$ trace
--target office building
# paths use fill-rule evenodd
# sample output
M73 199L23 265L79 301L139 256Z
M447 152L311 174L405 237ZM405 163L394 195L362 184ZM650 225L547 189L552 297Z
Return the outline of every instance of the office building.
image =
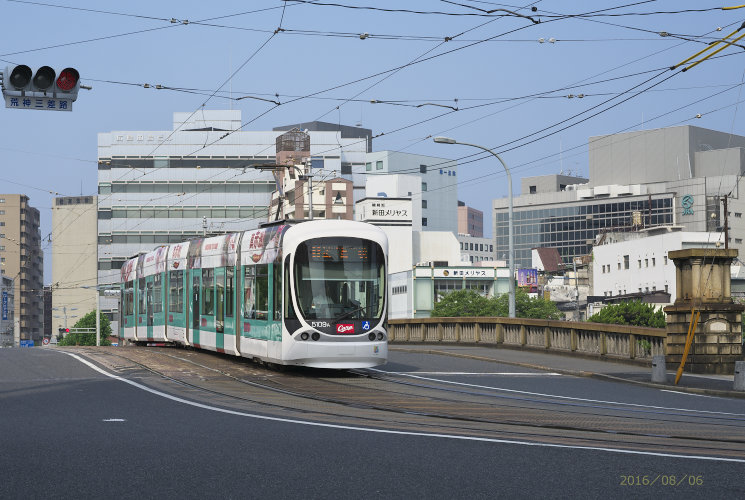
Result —
M296 126L280 127L273 131L243 131L240 110L204 110L197 113L174 112L172 129L157 131L112 131L98 134L98 282L103 286L118 282L120 268L127 258L162 244L187 240L204 234L247 230L268 219L271 196L277 185L273 172L257 170L253 167L277 164L277 137ZM308 126L310 160L315 181L320 183L339 176L346 178L363 172L369 141L360 139L368 132L351 133L347 128L314 122ZM116 298L102 297L102 309L113 318L117 305ZM291 154L278 159L296 161Z
M682 126L590 138L590 178L555 175L523 179L521 193L514 198L514 213L516 268L529 267L531 247L555 247L567 265L576 256L588 255L598 234L616 231L633 231L658 226L679 225L687 232L707 232L723 230L725 215L728 219L730 247L743 251L745 201L739 198L745 164L745 137L689 126ZM508 253L508 199L503 198L493 201L495 245L498 258ZM725 196L729 205L725 212L723 201Z
M483 212L474 208L468 206L463 202L459 200L458 202L458 234L467 234L477 238L483 238Z
M59 328L70 327L80 318L96 308L97 264L97 196L67 196L53 198L52 215L52 282L51 286L52 296L51 308L53 312L50 325L45 333L58 333Z
M14 293L14 317L19 320L20 332L20 340L29 340L39 344L42 338L43 316L42 290L43 286L43 253L41 248L40 223L40 215L38 210L29 205L29 197L21 194L0 194L0 262L4 275L13 281Z
M457 162L448 159L391 151L380 151L367 154L365 162L365 171L370 178L380 175L397 174L414 175L418 177L420 184L419 189L415 188L405 196L411 196L414 201L419 203L421 210L420 222L423 231L449 231L457 234L458 223L457 218Z

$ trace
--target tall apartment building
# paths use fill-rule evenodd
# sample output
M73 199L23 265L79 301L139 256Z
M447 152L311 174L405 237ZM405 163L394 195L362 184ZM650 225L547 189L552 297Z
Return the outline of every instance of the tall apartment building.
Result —
M20 194L0 194L0 263L6 276L13 280L14 294L14 315L20 322L20 339L41 342L43 325L43 254L41 249L40 222L39 210L30 206L28 197Z
M589 140L590 178L553 175L523 179L521 194L514 198L514 214L516 267L531 267L531 249L538 247L556 247L565 263L570 263L575 256L589 255L597 236L611 231L632 231L658 226L677 225L690 232L722 231L727 217L729 246L745 252L745 199L739 196L740 189L745 187L742 175L745 170L745 137L691 126L681 126L594 137ZM498 259L508 254L508 198L493 200L495 246ZM726 214L722 200L726 195L728 203Z
M97 262L97 196L92 196L55 197L52 208L52 307L53 315L50 333L56 334L59 328L66 326L70 327L80 318L96 308Z
M457 162L448 159L391 151L380 151L366 154L365 172L370 178L377 175L400 174L416 175L422 180L418 190L414 190L404 195L411 196L414 201L420 204L421 210L421 226L423 231L449 231L454 233L458 232L457 211Z
M476 238L483 238L483 212L472 207L467 206L465 203L459 200L458 202L458 234L469 235Z
M120 268L126 259L158 245L186 240L203 234L247 230L268 219L271 194L277 188L273 172L254 169L260 165L277 164L277 139L288 127L270 131L243 131L240 110L204 110L197 113L174 112L172 129L159 131L112 131L98 134L98 283L104 286L118 282ZM355 173L363 173L369 140L359 138L366 135L365 129L352 130L319 122L301 125L310 137L309 149L314 183L340 177L351 180ZM118 304L114 298L101 297L101 309L113 316Z

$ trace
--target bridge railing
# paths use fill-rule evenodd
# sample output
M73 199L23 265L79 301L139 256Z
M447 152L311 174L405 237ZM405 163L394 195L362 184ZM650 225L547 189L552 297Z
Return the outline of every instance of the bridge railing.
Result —
M667 335L665 329L594 323L518 318L490 317L465 317L441 318L389 319L389 340L394 343L425 343L501 345L537 349L558 352L569 352L607 357L641 360L651 360L652 356L666 354Z

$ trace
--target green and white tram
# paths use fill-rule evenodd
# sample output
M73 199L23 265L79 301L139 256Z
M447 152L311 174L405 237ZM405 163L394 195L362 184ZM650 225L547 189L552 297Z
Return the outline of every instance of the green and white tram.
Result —
M383 231L369 224L339 220L321 220L269 226L241 233L233 233L164 246L126 261L121 271L120 337L138 343L168 342L186 345L278 364L340 369L370 367L385 363L387 358L386 301L387 238Z

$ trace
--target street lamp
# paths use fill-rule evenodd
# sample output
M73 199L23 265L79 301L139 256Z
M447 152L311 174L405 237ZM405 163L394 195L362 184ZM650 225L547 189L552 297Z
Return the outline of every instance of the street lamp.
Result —
M433 137L434 143L451 144L460 144L475 147L483 150L491 154L497 158L504 168L507 175L508 185L508 196L509 200L508 208L509 268L510 275L509 280L509 317L512 318L516 317L515 302L515 262L514 239L513 216L513 195L511 174L509 169L500 156L495 152L485 147L479 145L461 142L455 140L447 137Z

